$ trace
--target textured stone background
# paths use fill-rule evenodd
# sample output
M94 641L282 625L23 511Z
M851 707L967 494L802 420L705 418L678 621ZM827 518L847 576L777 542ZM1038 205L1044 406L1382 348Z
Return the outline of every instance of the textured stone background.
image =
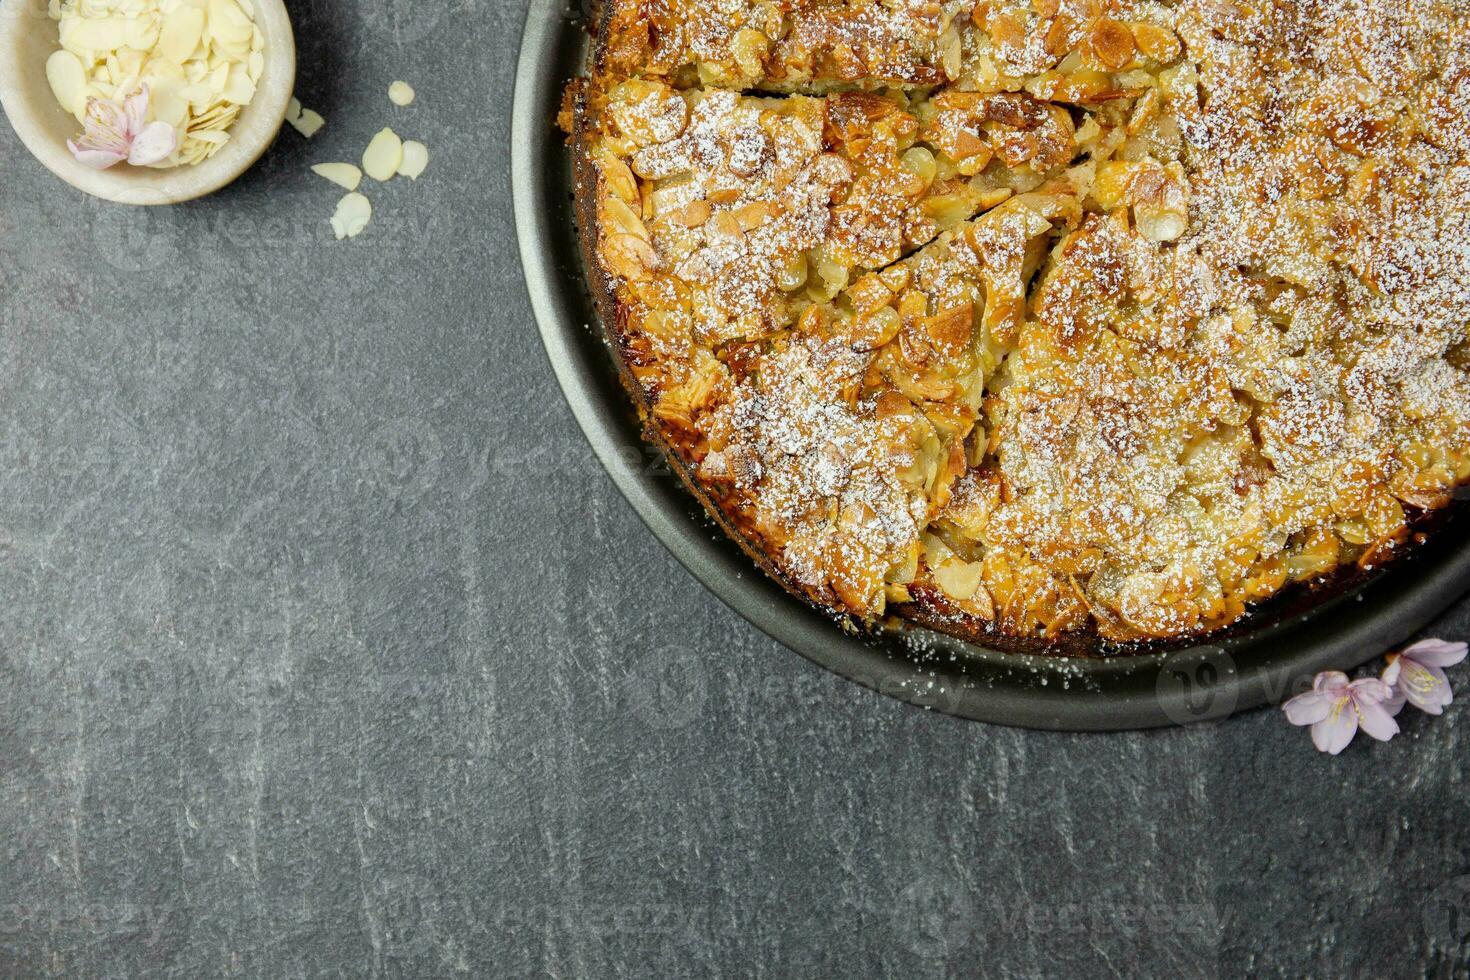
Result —
M596 468L555 388L534 330L514 249L507 174L508 101L525 0L296 0L304 100L330 120L310 145L290 132L238 186L196 205L143 213L92 204L42 172L5 128L0 148L0 976L931 976L1465 976L1470 940L1469 717L1461 704L1437 722L1415 715L1393 745L1360 744L1329 761L1270 710L1206 728L1101 737L1044 735L963 723L897 705L815 670L728 612L667 556ZM425 179L372 190L379 217L360 240L337 244L325 224L337 193L304 170L310 162L352 158L388 122L436 153ZM417 85L420 103L398 111L384 95L399 76ZM1435 631L1470 636L1470 604Z

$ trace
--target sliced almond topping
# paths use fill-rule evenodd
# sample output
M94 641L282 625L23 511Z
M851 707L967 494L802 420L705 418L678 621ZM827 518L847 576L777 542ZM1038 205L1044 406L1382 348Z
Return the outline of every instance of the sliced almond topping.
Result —
M966 601L974 598L981 585L982 579L982 566L978 563L968 563L953 558L942 563L932 571L936 582L949 598L959 601Z
M879 349L891 341L902 327L901 318L897 310L890 306L885 306L853 323L851 344L854 349L861 351L870 351Z
M324 163L311 166L312 172L326 179L348 191L355 191L359 187L362 177L362 171L357 167L348 163Z

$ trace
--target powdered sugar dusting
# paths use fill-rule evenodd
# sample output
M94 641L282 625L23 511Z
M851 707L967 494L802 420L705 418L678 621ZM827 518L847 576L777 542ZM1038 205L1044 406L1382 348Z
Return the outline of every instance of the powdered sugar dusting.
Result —
M1470 53L1470 10L1460 3L1362 0L992 3L849 0L773 13L751 0L703 0L681 7L654 4L653 47L639 56L663 88L623 100L608 146L642 182L624 207L605 210L628 234L607 236L606 260L619 276L634 369L651 394L654 416L728 513L809 596L868 619L895 603L953 627L1045 636L1092 627L1111 638L1169 637L1222 626L1285 586L1392 553L1417 513L1440 505L1470 474ZM737 95L709 82L828 92L834 83L904 83L905 97L859 93L777 99ZM972 180L950 175L961 152L980 170ZM1010 194L1021 195L987 215L953 226ZM896 165L917 134L930 143ZM617 162L605 164L605 184L620 184ZM928 180L920 200L901 187Z

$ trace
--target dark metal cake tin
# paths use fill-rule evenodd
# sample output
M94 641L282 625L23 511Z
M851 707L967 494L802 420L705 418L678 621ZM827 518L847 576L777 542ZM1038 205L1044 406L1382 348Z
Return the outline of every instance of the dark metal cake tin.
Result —
M1353 669L1405 640L1470 590L1470 506L1461 500L1426 524L1427 539L1382 569L1285 595L1262 605L1240 624L1200 642L1087 656L1042 655L982 646L912 626L872 635L851 631L783 589L710 519L703 505L648 443L594 311L577 236L571 154L554 122L565 85L582 70L589 39L569 0L534 0L526 21L514 96L511 160L517 230L527 286L545 348L563 391L598 458L648 527L706 587L763 631L828 670L886 695L964 718L1040 729L1106 731L1211 721L1295 694L1321 669Z

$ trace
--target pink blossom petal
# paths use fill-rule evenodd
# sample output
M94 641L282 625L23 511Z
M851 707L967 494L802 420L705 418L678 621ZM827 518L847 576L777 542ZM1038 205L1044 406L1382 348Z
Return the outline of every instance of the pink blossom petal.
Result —
M105 170L126 159L126 155L112 150L95 149L87 148L73 141L68 141L68 147L76 159L83 165L96 170Z
M1441 667L1424 665L1406 654L1398 660L1401 670L1397 691L1417 708L1431 715L1441 715L1444 707L1452 703L1453 694L1447 678Z
M118 154L125 157L128 151L129 145L128 141L108 131L94 129L87 129L75 142L78 147L84 150L96 150Z
M162 161L175 151L177 141L174 127L166 122L155 122L145 126L133 139L128 157L129 163L139 166L145 166Z
M1289 722L1294 725L1301 726L1313 725L1325 719L1331 712L1335 696L1325 691L1310 691L1284 702L1283 709Z
M149 87L145 84L140 87L138 91L126 99L123 104L123 111L125 116L126 134L129 139L135 139L144 129L149 101Z
M1340 694L1349 686L1349 679L1345 673L1338 671L1326 671L1318 674L1314 679L1314 690L1321 691L1328 691Z
M1381 675L1382 681L1392 689L1397 685L1400 672L1402 668L1399 662L1399 656L1396 654L1389 654L1387 660L1387 665Z
M1424 665L1443 668L1457 665L1466 659L1470 644L1463 642L1452 642L1436 639L1428 639L1416 643L1401 651L1404 655Z
M1378 704L1390 697L1392 693L1390 686L1380 679L1369 677L1354 681L1349 685L1349 689L1355 701L1361 704L1365 703Z
M98 148L115 149L125 151L129 140L128 121L123 109L114 102L91 97L88 101L83 123L84 131L83 141L94 144Z
M1391 740L1400 730L1398 724L1380 702L1365 703L1359 702L1357 706L1358 724L1364 732L1374 739L1385 742Z
M1353 739L1358 727L1358 715L1349 697L1342 697L1333 703L1327 716L1311 726L1311 732L1314 745L1321 751L1335 756L1341 753Z
M1407 701L1407 699L1404 694L1395 687L1389 698L1381 702L1381 706L1393 717L1398 717Z

